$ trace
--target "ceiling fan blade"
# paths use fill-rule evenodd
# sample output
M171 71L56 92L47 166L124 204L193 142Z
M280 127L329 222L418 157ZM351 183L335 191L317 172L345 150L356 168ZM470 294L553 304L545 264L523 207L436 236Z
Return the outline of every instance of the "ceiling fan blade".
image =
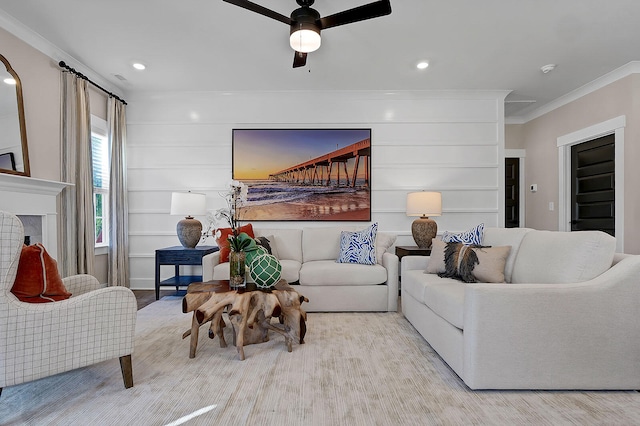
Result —
M325 29L351 23L374 18L387 15L391 13L391 9L390 0L382 0L331 15L320 19L320 25L321 29Z
M295 51L293 66L293 68L302 67L306 65L307 53L306 53Z
M240 7L257 13L262 15L284 23L290 26L292 22L290 18L286 16L266 8L262 6L247 0L223 0L223 1Z

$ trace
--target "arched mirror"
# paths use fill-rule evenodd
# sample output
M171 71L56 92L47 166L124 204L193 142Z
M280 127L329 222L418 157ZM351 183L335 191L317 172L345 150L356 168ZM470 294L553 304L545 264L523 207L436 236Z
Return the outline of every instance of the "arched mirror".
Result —
M8 173L26 176L30 176L27 141L21 83L19 78L5 57L0 54L0 59L6 68L4 71L0 65L0 173Z

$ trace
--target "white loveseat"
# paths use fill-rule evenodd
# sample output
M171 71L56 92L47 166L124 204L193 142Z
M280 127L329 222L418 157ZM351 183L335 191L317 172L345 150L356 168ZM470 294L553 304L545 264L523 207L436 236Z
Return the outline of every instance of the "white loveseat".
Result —
M397 311L398 295L398 256L387 251L395 241L395 235L377 231L376 246L377 265L367 265L336 262L340 251L340 235L342 230L351 231L360 230L364 227L346 226L348 227L324 227L297 229L264 229L254 228L255 237L269 237L283 268L282 278L291 284L299 283L298 291L310 300L304 307L307 312L347 311ZM229 279L229 262L220 263L220 254L217 252L203 257L203 281L214 279Z
M454 371L473 389L640 389L640 256L615 254L615 238L599 231L569 232L540 231L522 228L510 229L489 228L485 230L483 245L512 247L504 269L507 283L499 284L476 283L470 284L424 272L430 257L407 256L402 258L402 311L405 316Z

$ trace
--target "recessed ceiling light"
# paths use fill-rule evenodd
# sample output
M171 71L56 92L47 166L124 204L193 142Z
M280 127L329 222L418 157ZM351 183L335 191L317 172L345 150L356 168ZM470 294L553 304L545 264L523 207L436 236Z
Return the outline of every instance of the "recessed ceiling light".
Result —
M144 64L140 63L133 63L133 67L138 70L142 70L146 69L146 66Z
M7 84L10 85L14 85L16 84L16 80L12 78L6 78L2 81Z
M422 70L427 68L429 65L430 64L426 61L420 61L416 66L417 68Z

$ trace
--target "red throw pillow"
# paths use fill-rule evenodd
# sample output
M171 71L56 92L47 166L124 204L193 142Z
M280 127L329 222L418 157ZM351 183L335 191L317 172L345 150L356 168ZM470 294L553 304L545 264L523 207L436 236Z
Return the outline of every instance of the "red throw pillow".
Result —
M15 281L11 291L20 300L24 302L35 303L44 303L68 299L71 295L66 289L59 274L56 261L49 255L41 242L30 246L23 245L22 251L20 257Z
M231 228L219 228L220 236L216 238L216 242L220 250L220 263L229 262L230 245L229 247L228 237L233 234ZM253 231L252 224L248 224L240 227L239 229L239 233L245 232L247 234L252 238L256 237L255 236Z

